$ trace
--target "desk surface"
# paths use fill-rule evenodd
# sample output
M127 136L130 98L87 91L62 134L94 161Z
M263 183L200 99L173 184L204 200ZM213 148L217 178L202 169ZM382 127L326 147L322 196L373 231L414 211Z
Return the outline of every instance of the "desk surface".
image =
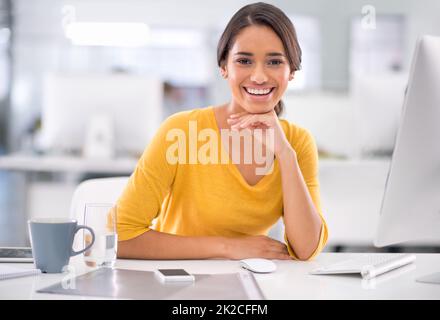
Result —
M256 274L255 277L260 287L267 299L440 299L440 285L419 283L414 280L419 277L436 272L440 272L440 254L417 254L416 262L412 265L392 272L372 280L366 281L359 276L341 275L324 276L310 275L309 272L316 267L358 256L364 254L342 253L322 253L313 261L307 262L275 260L278 267L276 272L269 274ZM88 297L84 297L35 293L35 291L66 279L70 274L43 274L35 277L26 277L4 280L0 280L0 299L91 299ZM118 260L114 267L128 269L152 271L157 268L183 268L194 274L239 272L241 269L238 261L226 260L197 260L167 261ZM75 267L77 275L93 270L83 264L83 258L79 256L71 259L71 265ZM12 264L30 269L32 264Z
M117 174L121 173L130 174L134 169L138 160L137 158L131 157L123 157L112 159L93 159L69 156L40 156L21 154L8 154L10 155L0 156L0 169L24 171L68 172L83 173L91 172L98 173L112 173Z

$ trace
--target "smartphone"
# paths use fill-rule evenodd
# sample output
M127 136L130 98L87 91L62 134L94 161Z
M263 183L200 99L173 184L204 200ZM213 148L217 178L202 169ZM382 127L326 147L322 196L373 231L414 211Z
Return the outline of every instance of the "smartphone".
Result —
M155 272L156 275L161 281L166 282L192 282L195 280L194 276L190 274L183 269L157 269Z

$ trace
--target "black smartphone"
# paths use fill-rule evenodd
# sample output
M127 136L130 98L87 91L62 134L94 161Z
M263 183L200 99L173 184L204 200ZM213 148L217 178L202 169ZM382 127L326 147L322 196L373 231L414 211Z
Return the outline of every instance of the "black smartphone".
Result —
M194 276L183 269L158 269L154 272L160 279L162 282L174 281L191 282L195 280Z

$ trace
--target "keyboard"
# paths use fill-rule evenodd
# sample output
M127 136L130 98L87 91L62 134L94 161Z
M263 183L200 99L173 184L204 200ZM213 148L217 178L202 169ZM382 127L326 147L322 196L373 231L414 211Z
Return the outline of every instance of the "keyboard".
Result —
M369 279L387 272L409 264L415 261L416 257L414 254L367 254L352 259L348 259L316 269L309 273L314 275L333 274L354 274L358 273L365 279Z
M33 263L32 250L30 247L0 247L0 262L26 262Z

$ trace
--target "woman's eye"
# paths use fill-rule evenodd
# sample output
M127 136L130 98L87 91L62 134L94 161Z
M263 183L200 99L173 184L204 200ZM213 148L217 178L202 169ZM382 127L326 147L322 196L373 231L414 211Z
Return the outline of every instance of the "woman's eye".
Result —
M240 58L242 59L238 59L237 62L240 64L246 65L251 63L251 62L250 60L245 58Z
M279 65L283 63L283 61L279 60L270 60L269 63L269 65Z

